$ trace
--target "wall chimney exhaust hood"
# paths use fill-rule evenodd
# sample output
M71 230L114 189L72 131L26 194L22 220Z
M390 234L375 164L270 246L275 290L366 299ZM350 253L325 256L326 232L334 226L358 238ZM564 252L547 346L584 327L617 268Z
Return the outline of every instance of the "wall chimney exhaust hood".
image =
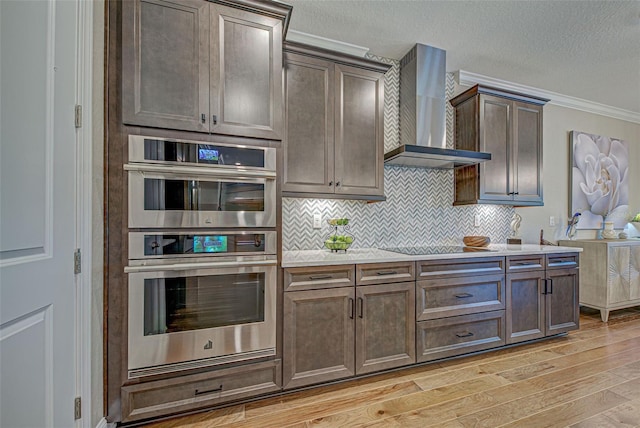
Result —
M385 164L430 168L447 169L476 164L492 159L490 153L450 149L446 149L446 51L426 45L418 44L400 60L400 138L401 146L385 154Z

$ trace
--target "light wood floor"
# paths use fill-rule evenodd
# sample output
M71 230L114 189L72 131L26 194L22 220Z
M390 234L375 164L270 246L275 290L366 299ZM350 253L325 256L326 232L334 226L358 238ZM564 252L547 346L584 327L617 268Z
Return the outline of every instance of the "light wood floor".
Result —
M587 309L581 311L581 329L566 336L526 345L395 372L291 394L284 396L168 420L150 425L154 428L256 427L342 427L347 426L386 427L572 427L640 427L640 308L612 312L608 323L602 323L598 312Z

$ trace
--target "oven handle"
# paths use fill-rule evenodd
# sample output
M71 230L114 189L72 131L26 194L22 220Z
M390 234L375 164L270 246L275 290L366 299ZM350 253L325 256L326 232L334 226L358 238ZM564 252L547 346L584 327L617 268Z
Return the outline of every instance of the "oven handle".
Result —
M124 170L129 171L169 174L174 174L194 176L219 177L226 178L259 178L276 179L276 172L268 170L253 170L231 169L225 169L221 167L215 168L175 166L147 164L123 164Z
M260 260L258 261L248 261L226 262L196 263L182 263L178 264L156 265L134 266L127 266L123 269L125 273L145 272L156 271L180 271L197 269L214 268L244 267L249 266L277 266L277 260Z

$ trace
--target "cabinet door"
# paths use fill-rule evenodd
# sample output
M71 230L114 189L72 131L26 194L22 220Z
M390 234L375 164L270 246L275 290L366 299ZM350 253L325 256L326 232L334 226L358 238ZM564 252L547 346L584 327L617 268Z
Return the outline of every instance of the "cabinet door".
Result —
M355 326L354 315L354 287L332 289L288 292L284 293L283 364L283 388L292 388L354 376L354 330Z
M122 42L123 120L125 124L206 132L209 128L209 3L199 0L138 0L123 2Z
M543 337L545 336L545 291L544 287L545 271L530 271L511 274L506 275L507 312L506 317L506 343L510 344Z
M574 330L579 328L579 269L558 269L558 270L547 270L547 283L545 304L546 306L546 335L551 335Z
M511 191L515 192L513 201L530 203L537 202L542 203L543 199L542 186L542 106L519 102L513 102L513 179L514 183Z
M211 100L212 132L216 133L270 139L281 139L283 124L282 75L282 24L280 20L217 4L211 6L211 36L210 40L211 56Z
M410 282L364 286L356 289L356 374L362 374L415 363L415 282Z
M383 137L384 75L377 72L336 64L335 73L335 194L373 195L384 196L383 181Z
M608 253L607 288L609 294L608 303L619 303L629 301L631 297L630 280L630 247L624 246L608 246Z
M285 133L283 141L284 145L284 166L283 191L323 193L334 193L334 187L334 73L334 67L331 61L290 53L285 54Z
M635 245L630 247L630 257L629 274L630 294L630 298L633 300L640 299L640 245Z
M480 95L480 151L491 153L492 160L480 164L480 199L499 201L509 201L513 199L513 184L511 180L512 173L511 168L512 149L511 144L512 137L511 128L511 122L513 102L504 98L486 95Z

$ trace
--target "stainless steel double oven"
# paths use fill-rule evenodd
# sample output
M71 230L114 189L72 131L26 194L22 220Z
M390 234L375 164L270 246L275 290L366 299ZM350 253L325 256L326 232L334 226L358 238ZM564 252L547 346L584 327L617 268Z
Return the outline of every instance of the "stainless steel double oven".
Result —
M276 335L277 234L276 230L276 149L137 136L129 136L129 163L123 166L128 173L129 262L125 270L128 275L128 368L130 378L275 355Z

